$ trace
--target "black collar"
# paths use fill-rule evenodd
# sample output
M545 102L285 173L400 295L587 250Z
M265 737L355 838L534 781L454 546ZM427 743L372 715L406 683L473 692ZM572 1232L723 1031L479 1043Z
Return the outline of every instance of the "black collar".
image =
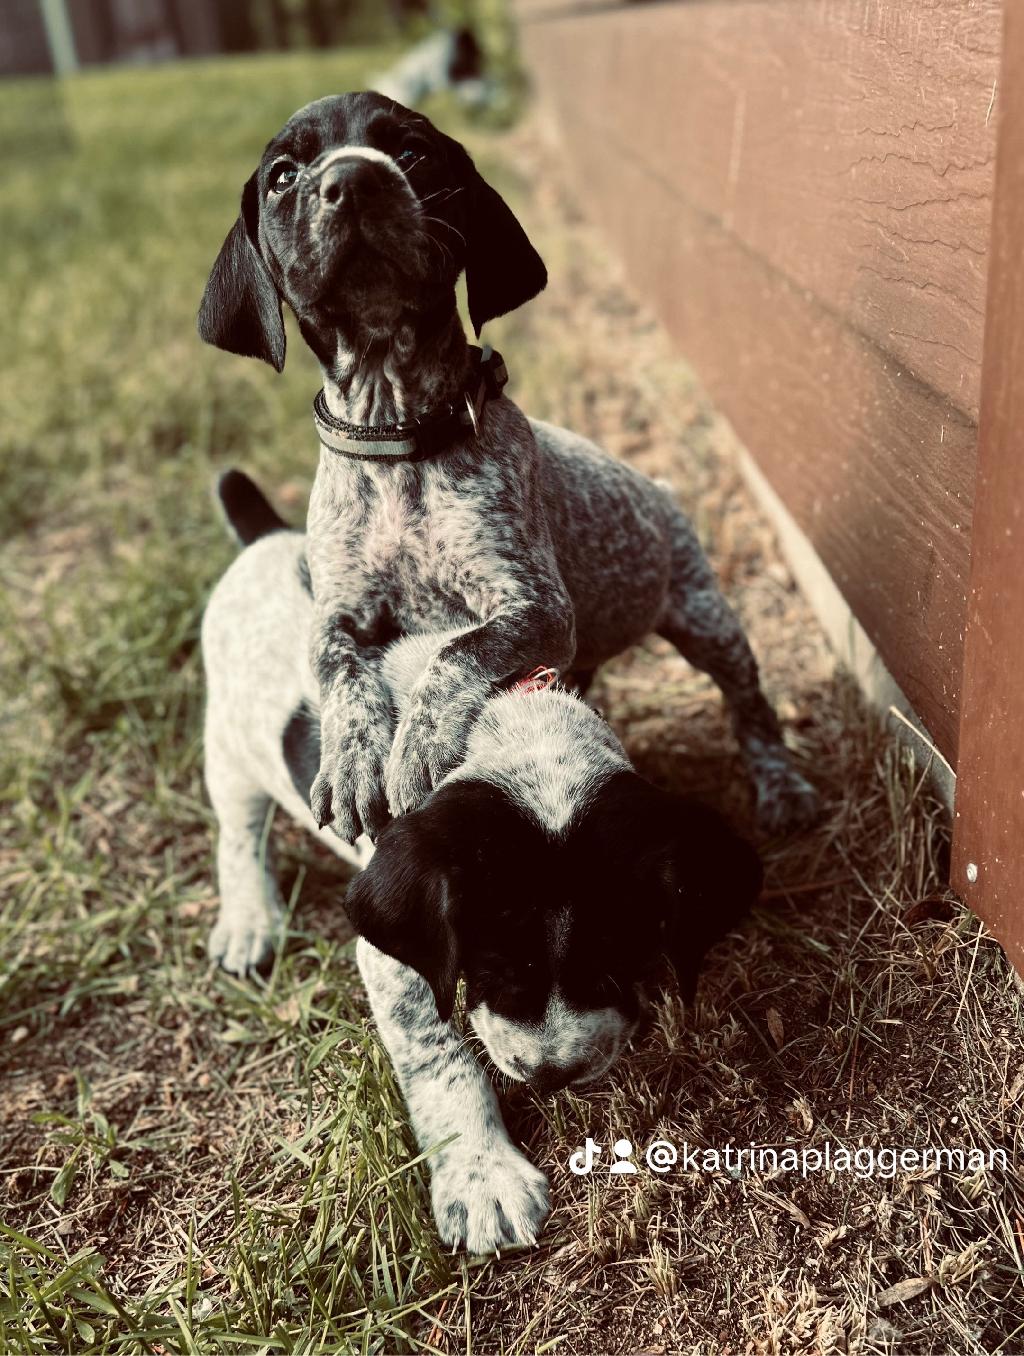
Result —
M482 410L487 401L498 397L507 381L507 370L500 354L488 347L482 349L470 346L474 362L467 385L457 398L417 418L403 423L369 426L349 423L335 418L328 409L323 388L314 399L314 422L322 445L329 450L351 458L382 461L416 461L438 455L455 443L476 435Z

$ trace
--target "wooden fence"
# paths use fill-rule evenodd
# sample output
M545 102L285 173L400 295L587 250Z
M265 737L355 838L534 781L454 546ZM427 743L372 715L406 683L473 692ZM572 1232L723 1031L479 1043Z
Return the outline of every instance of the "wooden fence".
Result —
M1000 0L696 0L638 5L609 0L519 0L520 33L527 65L558 120L580 199L617 247L635 283L671 330L829 572L941 753L958 772L955 882L1024 969L1024 515L1024 473L1014 443L1024 415L1024 5L1015 0Z

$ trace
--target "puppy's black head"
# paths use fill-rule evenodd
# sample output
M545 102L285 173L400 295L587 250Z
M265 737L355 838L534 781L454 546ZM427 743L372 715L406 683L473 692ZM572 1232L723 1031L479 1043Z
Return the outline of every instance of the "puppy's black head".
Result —
M451 1016L458 976L465 973L470 1020L498 1067L511 1076L549 1087L592 1081L612 1064L637 1023L642 982L667 954L674 963L685 995L692 998L704 953L750 908L761 886L761 867L755 852L711 810L657 790L629 771L610 776L562 832L551 834L522 806L493 784L455 779L432 796L421 809L392 823L380 838L375 856L349 891L347 905L354 927L372 944L420 972L432 987L442 1020Z
M455 281L465 268L471 318L478 333L485 321L519 306L539 292L547 282L544 265L506 204L480 177L464 147L437 130L426 118L374 93L353 93L321 99L297 112L267 146L259 166L243 190L241 212L214 265L199 312L199 331L206 341L233 352L262 358L281 370L285 346L280 300L292 306L305 338L323 363L334 359L338 332L386 335L403 314L427 313L451 302Z

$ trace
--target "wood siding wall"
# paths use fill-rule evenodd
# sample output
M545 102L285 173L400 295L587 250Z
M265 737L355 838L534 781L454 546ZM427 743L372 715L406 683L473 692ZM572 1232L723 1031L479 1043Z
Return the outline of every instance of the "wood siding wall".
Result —
M963 897L993 928L1019 972L1024 976L1024 457L1021 446L1024 423L1024 6L1014 0L1007 5L995 207L993 219L976 505L974 518L954 842L953 883Z
M1002 0L706 0L642 5L520 2L521 36L528 67L557 116L580 198L617 246L639 290L659 312L816 548L890 669L949 760L956 762L994 163Z

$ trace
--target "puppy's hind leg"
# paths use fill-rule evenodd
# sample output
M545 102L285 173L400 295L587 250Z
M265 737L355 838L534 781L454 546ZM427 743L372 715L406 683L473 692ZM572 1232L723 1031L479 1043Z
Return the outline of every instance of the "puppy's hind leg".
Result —
M778 720L761 688L757 664L741 624L723 596L691 523L680 513L673 527L672 571L666 605L656 631L671 642L691 665L709 674L721 690L728 705L740 749L755 786L758 825L764 831L775 835L808 826L819 815L819 798L814 788L793 766L783 742Z
M218 822L217 871L220 899L220 911L208 942L208 954L226 970L240 976L264 966L272 955L284 912L279 889L268 862L265 836L271 799L243 773L231 767L229 761L208 745L206 753L206 781Z

